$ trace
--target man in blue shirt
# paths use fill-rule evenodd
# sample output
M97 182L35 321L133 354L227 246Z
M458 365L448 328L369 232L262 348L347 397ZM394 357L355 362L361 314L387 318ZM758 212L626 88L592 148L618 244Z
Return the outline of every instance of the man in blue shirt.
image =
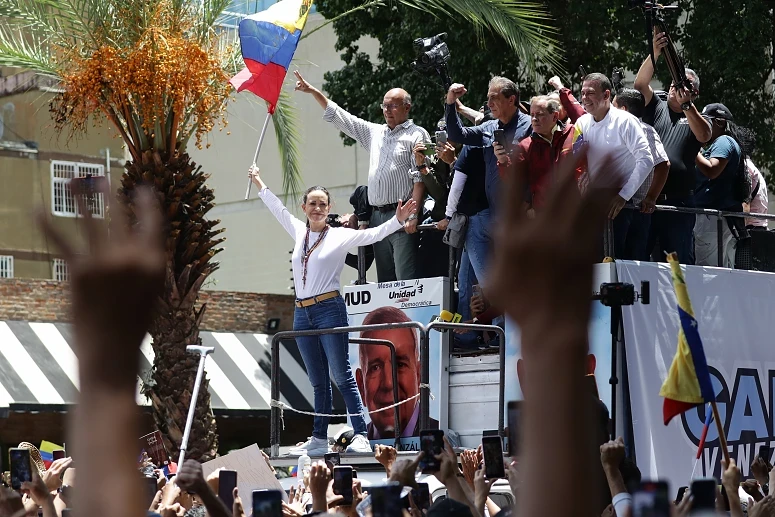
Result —
M727 107L719 103L711 103L704 108L702 114L711 122L712 134L709 144L697 155L695 160L698 176L702 181L694 194L696 207L741 212L743 202L735 197L735 182L742 157L742 150L735 137L736 127L733 122L733 116ZM734 267L736 242L727 223L723 223L724 263L718 265L717 218L698 214L695 226L695 257L697 265Z
M489 82L487 104L494 119L473 127L463 127L457 113L456 101L467 91L463 84L457 83L452 84L447 93L445 114L448 136L450 140L474 147L482 147L486 172L485 186L490 210L497 215L499 198L502 191L500 173L510 165L510 154L520 141L532 133L530 117L519 111L519 89L513 81L496 75ZM503 129L507 148L495 142L494 132L498 129Z

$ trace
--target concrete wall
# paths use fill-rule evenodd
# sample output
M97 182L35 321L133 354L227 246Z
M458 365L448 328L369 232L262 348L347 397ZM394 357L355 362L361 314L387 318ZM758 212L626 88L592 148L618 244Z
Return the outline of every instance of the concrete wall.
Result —
M224 251L217 257L222 267L214 273L208 287L221 290L288 294L292 285L289 258L293 244L291 239L266 209L253 187L251 200L244 201L247 175L266 113L265 103L248 92L243 92L230 104L228 131L214 131L209 137L210 149L191 150L194 160L212 174L209 183L215 190L217 206L211 211L212 217L219 218L226 229ZM322 110L311 96L296 92L292 96L298 111L303 187L320 184L330 189L334 199L333 212L342 213L353 211L348 200L356 185L367 183L368 153L360 146L344 147L337 129L322 120ZM291 66L285 89L293 91L292 71L298 69L312 85L321 88L325 71L340 69L343 63L334 49L336 38L333 28L329 25L301 41ZM258 161L264 180L275 193L280 194L282 188L280 158L271 121ZM379 48L376 40L364 39L358 42L362 50L374 56ZM309 32L325 21L321 15L315 13L310 15L305 32ZM347 283L357 278L355 271L346 267L341 279ZM300 200L294 199L286 204L299 217Z
M109 170L111 186L115 190L119 184L123 169L118 160L123 157L122 143L107 124L89 130L88 137L68 142L66 133L56 134L47 105L53 94L34 89L0 96L3 118L4 132L0 145L0 255L14 255L14 276L18 278L52 278L51 259L61 256L39 229L34 217L35 212L42 209L53 219L54 227L77 245L83 244L82 233L75 218L52 216L52 194L51 165L52 160L92 163L106 166L106 158L100 155L100 151L109 148L113 161ZM24 151L18 146L21 141L36 142L36 150L29 146Z

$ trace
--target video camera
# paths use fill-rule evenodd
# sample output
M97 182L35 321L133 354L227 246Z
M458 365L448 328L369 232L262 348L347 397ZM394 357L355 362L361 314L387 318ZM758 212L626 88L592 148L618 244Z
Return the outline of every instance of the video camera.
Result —
M416 60L412 62L412 68L416 71L423 74L429 74L436 73L440 75L445 91L452 83L447 68L447 64L450 58L450 52L445 40L448 33L441 33L432 37L426 38L418 38L414 40L413 44L416 54Z

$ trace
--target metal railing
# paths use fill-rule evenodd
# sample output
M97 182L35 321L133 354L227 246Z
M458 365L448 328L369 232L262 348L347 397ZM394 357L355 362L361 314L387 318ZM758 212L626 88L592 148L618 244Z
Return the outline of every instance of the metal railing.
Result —
M280 356L279 349L281 340L305 336L317 336L333 334L347 334L355 332L401 329L405 328L417 329L420 335L420 350L421 376L419 400L420 406L420 429L430 428L430 366L429 362L430 350L429 331L436 330L462 329L496 332L500 338L499 421L499 433L503 437L504 421L505 375L505 332L499 327L491 325L432 322L426 326L419 322L413 322L392 323L300 331L285 331L274 334L271 345L271 392L270 437L271 455L275 458L279 456L281 432L281 408L274 402L280 400ZM361 342L373 345L390 345L393 361L395 357L394 346L389 341L364 338L351 338L352 343ZM394 365L393 370L393 398L398 399L396 369ZM401 431L396 409L394 417L398 423L396 427L396 444L400 445L400 435ZM394 399L394 403L400 402Z
M766 220L775 220L775 214L759 214L747 212L739 212L720 210L701 208L679 207L668 205L656 205L655 211L660 212L682 213L709 216L717 218L717 261L718 267L724 267L724 234L723 227L727 217L740 218L746 218ZM605 255L615 259L613 232L612 225L608 224L606 228L606 237L604 241L604 251ZM625 205L624 209L636 210L640 210L639 207Z

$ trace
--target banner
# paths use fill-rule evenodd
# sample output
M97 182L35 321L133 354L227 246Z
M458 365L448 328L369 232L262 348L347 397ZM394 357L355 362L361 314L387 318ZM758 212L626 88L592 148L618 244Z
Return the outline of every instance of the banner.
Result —
M441 277L344 287L344 292L350 326L415 321L426 324L436 317L447 305L447 280ZM393 404L393 386L389 347L377 345L351 344L349 357L366 411L373 411ZM418 395L421 376L419 331L412 329L396 329L363 333L352 332L350 338L389 339L395 346L397 363L398 401ZM430 337L430 390L434 397L430 402L431 427L447 429L448 381L447 367L449 362L447 333L432 331ZM399 406L403 450L419 450L419 398ZM394 445L394 411L390 409L365 417L368 424L368 437L373 444L381 443Z
M609 409L610 414L611 388L609 381L611 374L611 357L612 345L610 308L604 306L598 301L591 301L592 305L591 319L589 327L589 341L590 351L587 362L587 374L594 374L599 397ZM513 321L507 319L506 330L506 367L505 402L512 400L523 400L522 392L519 380L524 374L525 365L521 358L519 329ZM615 271L612 263L595 264L593 282L590 293L590 301L594 290L598 292L601 283L616 282ZM512 374L516 371L517 375Z
M762 445L773 445L775 386L775 275L770 273L741 271L688 265L684 268L685 278L711 374L719 411L726 432L730 456L735 458L744 477L751 477L750 466ZM675 489L689 484L705 417L706 406L694 409L671 421L668 426L663 426L661 387L676 352L679 323L676 298L668 264L624 262L617 262L618 281L634 284L638 290L642 280L650 282L651 304L623 307L623 313L636 459L644 479L667 479ZM720 449L715 422L710 428L694 477L720 476L720 459L724 456Z

